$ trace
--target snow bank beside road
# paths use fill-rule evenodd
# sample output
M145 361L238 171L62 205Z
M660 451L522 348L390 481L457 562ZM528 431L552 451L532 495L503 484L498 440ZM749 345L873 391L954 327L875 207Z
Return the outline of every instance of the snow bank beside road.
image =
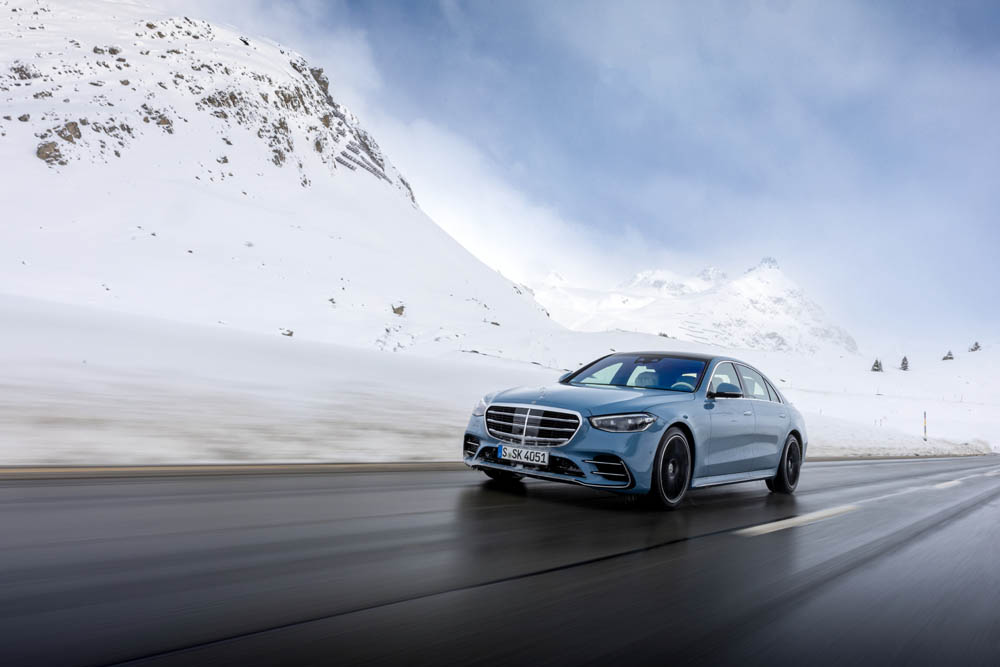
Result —
M910 455L921 456L945 456L986 454L992 451L988 443L981 440L963 442L931 437L926 441L920 436L885 427L871 426L805 411L804 415L810 435L809 457L847 457L856 458Z
M375 351L159 320L89 308L0 295L0 368L0 464L140 464L236 462L456 460L469 411L480 396L499 387L553 382L562 372L530 363L452 352L433 357ZM804 400L813 456L946 455L989 451L988 445L955 443L935 438L926 444L919 436L812 411L814 393L795 388L788 390L794 401ZM600 355L605 335L567 332L567 341ZM861 405L872 398L843 395L829 405ZM796 387L817 381L806 369L804 377L793 376ZM997 421L996 407L980 411ZM622 342L639 346L628 334Z
M467 417L478 397L497 386L550 381L560 373L530 365L456 353L436 359L350 348L217 328L193 326L85 308L0 296L0 365L5 369L0 384L0 461L4 464L42 464L318 461L440 460L457 458Z

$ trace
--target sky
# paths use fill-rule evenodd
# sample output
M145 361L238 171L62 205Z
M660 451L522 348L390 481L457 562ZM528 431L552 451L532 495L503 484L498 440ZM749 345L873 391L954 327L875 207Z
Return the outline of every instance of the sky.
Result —
M334 97L351 108L414 187L418 202L433 219L485 262L516 281L538 284L553 270L572 282L595 287L619 284L641 269L659 268L692 274L711 264L735 276L769 255L863 345L961 347L975 338L1000 340L1000 122L1000 7L991 2L661 2L529 2L250 0L165 0L161 5L280 41L327 69Z

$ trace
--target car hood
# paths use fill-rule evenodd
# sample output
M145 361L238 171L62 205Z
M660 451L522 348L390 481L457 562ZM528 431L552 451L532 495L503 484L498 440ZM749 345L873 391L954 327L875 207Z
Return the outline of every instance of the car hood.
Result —
M554 384L538 387L519 387L499 392L490 398L490 403L515 403L532 404L572 410L589 415L595 415L647 410L654 406L675 402L692 401L695 394L660 390L617 387L606 387Z

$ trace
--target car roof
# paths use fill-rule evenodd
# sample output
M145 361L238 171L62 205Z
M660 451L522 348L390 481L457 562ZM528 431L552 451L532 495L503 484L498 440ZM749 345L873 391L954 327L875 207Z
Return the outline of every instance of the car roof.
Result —
M733 362L744 365L761 372L752 365L743 360L725 355L690 352L683 352L663 350L646 351L618 351L611 354L622 354L646 356L665 356L709 362L713 361L724 361Z
M645 351L617 351L612 354L623 354L647 356L658 356L673 357L703 361L710 361L714 359L721 358L730 359L727 357L722 357L718 355L699 353L658 350L652 351L647 350Z

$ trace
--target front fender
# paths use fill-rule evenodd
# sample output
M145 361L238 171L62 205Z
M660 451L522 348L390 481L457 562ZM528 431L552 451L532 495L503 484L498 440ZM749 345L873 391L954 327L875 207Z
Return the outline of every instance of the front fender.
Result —
M711 434L711 424L706 410L702 409L702 401L695 400L681 405L674 404L661 407L654 412L664 423L663 434L671 427L676 426L685 431L689 437L694 463L692 470L692 479L701 476L704 467L706 448Z

